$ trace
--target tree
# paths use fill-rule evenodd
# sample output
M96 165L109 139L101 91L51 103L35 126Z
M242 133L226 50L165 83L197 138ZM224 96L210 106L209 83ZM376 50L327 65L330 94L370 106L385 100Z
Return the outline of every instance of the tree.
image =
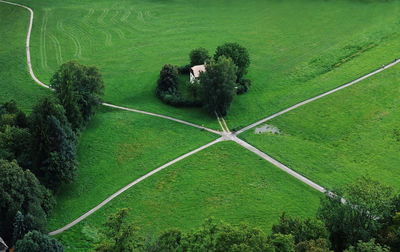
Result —
M15 220L13 226L13 241L14 245L19 239L22 239L26 232L26 228L24 220L24 215L19 211L18 211L15 217Z
M237 43L225 43L225 44L218 47L217 46L216 52L214 56L214 58L216 61L219 57L224 56L228 58L231 58L234 63L237 67L236 71L236 75L237 79L235 81L240 81L247 72L247 68L248 68L250 64L250 61L249 54L246 48L242 46Z
M163 92L167 92L171 94L175 93L177 89L178 81L178 72L177 67L169 64L165 64L160 72L160 77L158 81L157 92L158 93Z
M66 111L67 117L72 126L75 131L79 129L86 124L102 101L101 97L104 93L104 84L101 73L99 71L96 67L82 65L75 61L70 61L61 65L50 80L50 86L55 89L56 94Z
M345 187L341 193L336 193L336 195L341 195L347 200L346 204L342 204L340 196L327 196L321 200L321 205L318 213L318 217L323 220L330 234L330 240L335 251L342 251L352 245L354 246L359 240L364 241L368 241L378 236L379 232L392 212L393 192L391 188L369 178L364 177Z
M388 247L384 246L382 246L379 244L375 243L375 241L376 240L372 239L371 240L367 242L359 241L355 247L354 246L350 246L349 249L345 250L345 252L388 252L390 251Z
M298 252L330 252L330 248L328 239L320 238L316 240L309 240L301 242L297 244L296 243L295 251Z
M53 97L47 97L39 102L34 108L30 116L31 126L31 130L33 138L33 148L34 152L33 159L33 170L43 184L53 189L57 189L63 183L67 183L73 180L76 174L76 170L75 166L76 162L76 136L71 127L66 117L64 108Z
M105 228L102 232L102 238L100 242L95 245L95 251L111 252L116 251L133 251L138 250L144 246L143 238L139 233L139 229L132 223L126 223L126 218L128 214L129 209L125 208L119 210L115 213L110 215L107 220L105 224L104 223Z
M217 112L224 116L226 115L236 94L235 86L236 74L235 76L236 68L231 59L222 56L216 61L210 61L206 66L206 72L200 72L200 82L202 86L201 93L204 108L210 113L213 114Z
M5 159L11 161L16 159L18 163L22 168L26 169L30 168L31 164L31 144L30 146L31 139L31 135L28 126L28 122L25 114L17 108L15 101L11 101L0 105L0 158Z
M276 252L294 252L295 246L294 240L293 236L289 234L289 235L277 233L274 233L270 238L270 242L274 247Z
M0 236L7 240L9 244L13 234L13 223L18 211L25 215L29 215L29 221L26 227L33 228L40 230L44 229L46 225L46 216L54 202L48 198L48 191L41 185L34 175L28 170L23 171L15 161L10 162L5 160L0 160L0 182ZM19 222L21 221L21 217L19 217Z
M40 252L44 251L49 252L62 252L63 248L61 244L56 240L47 236L47 235L43 234L38 231L32 231L28 233L27 233L22 240L19 240L16 244L14 252Z
M201 48L193 49L190 53L190 61L191 66L200 65L204 64L206 60L210 59L210 57L208 52L205 48L199 47Z
M314 219L308 218L304 221L300 219L287 216L285 212L283 212L280 218L279 223L272 226L272 234L278 233L285 234L289 234L293 235L296 244L300 242L311 240L316 240L320 238L328 238L328 233L325 226L323 222Z

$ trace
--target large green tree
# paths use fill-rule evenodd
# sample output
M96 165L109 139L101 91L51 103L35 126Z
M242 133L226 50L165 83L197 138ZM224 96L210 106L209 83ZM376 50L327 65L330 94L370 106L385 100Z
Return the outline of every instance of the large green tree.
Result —
M250 59L249 54L246 48L237 43L225 43L217 48L214 57L216 61L219 57L224 56L232 59L234 63L237 67L236 71L237 81L241 80L243 77L247 72L247 68L249 67L250 63Z
M25 235L23 239L19 240L16 244L14 252L45 252L43 251L50 252L62 252L63 248L61 244L56 240L48 236L37 231L31 231Z
M30 226L34 225L36 229L44 229L46 222L46 216L52 207L53 201L48 191L42 186L34 175L28 170L22 170L15 161L11 162L0 159L0 236L7 240L10 243L13 233L13 223L18 211L25 215L29 214L34 219L30 221Z
M47 97L40 101L34 108L30 116L31 130L33 141L32 145L34 150L32 170L46 186L52 189L57 189L61 183L67 183L72 181L76 174L76 152L75 148L76 144L76 137L66 117L64 108L58 102L54 97Z
M191 51L189 57L190 55L191 66L200 65L204 64L206 60L210 59L210 57L208 52L205 48L199 47L201 48L194 49Z
M55 89L56 94L66 111L68 120L71 124L73 129L76 130L85 125L101 103L102 101L101 97L104 93L104 84L102 76L98 69L95 67L82 65L75 61L70 61L61 65L61 66L55 73L51 79L50 86Z
M0 158L5 159L11 161L16 160L21 167L25 169L30 168L31 164L31 136L30 131L28 127L28 121L26 117L25 113L18 109L14 101L11 101L0 105Z
M213 114L216 112L221 114L223 117L227 114L235 96L236 96L235 82L236 78L236 67L233 63L231 59L224 56L220 56L217 60L212 60L206 64L206 71L200 73L201 93L202 100L204 108L210 113Z
M328 233L325 226L323 222L315 219L308 218L304 220L286 215L285 211L281 216L278 223L272 226L272 234L278 233L285 234L289 234L293 235L296 244L300 242L311 240L316 240L320 238L327 239L328 237Z
M177 90L178 80L178 70L176 66L169 64L165 64L167 65L164 65L160 72L160 76L158 81L157 84L157 91L160 96L161 91L162 92L173 93Z
M373 180L369 178L363 177L345 187L336 193L346 199L345 205L341 201L341 197L329 195L322 199L320 208L318 212L318 217L323 220L330 234L330 240L335 251L342 251L352 245L356 245L359 240L364 241L368 241L379 236L380 229L384 226L386 221L391 218L393 211L393 201L394 197L392 188L381 184L377 181Z

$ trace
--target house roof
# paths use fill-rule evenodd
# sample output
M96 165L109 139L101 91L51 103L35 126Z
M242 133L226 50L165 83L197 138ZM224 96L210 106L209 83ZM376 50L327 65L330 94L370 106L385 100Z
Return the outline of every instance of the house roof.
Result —
M0 238L0 250L3 250L8 248L8 247L5 243L1 237Z
M204 72L206 71L205 69L205 65L195 65L197 66L193 66L191 69L192 73L193 73L194 77L198 78L200 74L200 72Z

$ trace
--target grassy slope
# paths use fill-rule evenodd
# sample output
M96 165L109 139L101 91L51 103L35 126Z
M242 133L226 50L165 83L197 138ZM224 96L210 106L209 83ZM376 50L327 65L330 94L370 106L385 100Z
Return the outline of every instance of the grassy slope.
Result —
M136 222L143 232L155 234L168 228L177 227L186 230L200 226L204 219L213 216L219 219L235 224L242 222L247 222L260 227L268 232L283 210L294 216L314 216L319 203L320 193L301 183L233 142L221 142L166 169L134 187L73 228L58 236L63 242L72 248L91 246L92 242L91 238L110 213L114 212L116 208L129 207L131 211L129 220Z
M33 82L27 70L25 44L26 34L28 27L27 27L29 20L28 11L15 7L0 3L0 103L8 101L12 99L16 101L20 108L25 111L29 111L38 98L49 93L49 91L42 88Z
M210 133L201 131L197 129L165 120L128 112L119 111L112 109L103 108L88 125L79 141L78 152L78 175L76 181L63 187L57 195L58 204L50 216L50 227L54 229L59 228L75 219L98 204L107 197L129 183L150 171L174 159L217 138Z
M400 119L400 105L399 101L400 93L400 66L396 66L356 85L297 109L273 120L268 123L278 127L283 135L254 134L254 129L244 133L243 138L302 174L318 183L331 188L347 183L363 175L368 175L396 188L399 186L400 176L398 169L400 162L400 128L398 123Z
M290 1L213 1L209 0L195 1L141 1L133 3L128 1L111 2L107 1L86 2L58 1L23 1L34 7L36 14L32 45L33 61L40 78L46 81L60 62L73 58L85 63L99 65L107 83L106 100L118 104L172 115L212 127L218 127L215 120L196 109L177 109L162 104L154 96L154 88L158 73L164 63L187 64L189 50L199 46L207 47L212 53L219 44L229 41L237 41L249 49L252 62L248 77L254 81L250 93L235 99L227 124L232 126L245 125L299 101L353 79L394 58L393 49L399 49L398 39L392 33L398 25L399 13L399 1L371 3L359 1L320 1L312 0ZM373 48L338 68L335 74L324 75L320 78L296 78L315 71L314 66L309 64L312 59L322 55L323 60L329 59L334 64L344 57L353 57L358 52L346 54L360 44Z

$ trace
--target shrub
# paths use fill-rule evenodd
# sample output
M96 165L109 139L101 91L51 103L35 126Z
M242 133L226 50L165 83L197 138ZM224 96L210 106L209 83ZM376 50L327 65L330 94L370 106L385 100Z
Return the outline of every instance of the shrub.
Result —
M251 81L248 79L240 79L237 84L237 90L236 90L238 95L242 94L247 92L251 84Z
M190 73L191 65L188 64L183 66L178 67L178 73L184 75L189 75Z
M207 50L204 48L200 48L202 47L195 49L190 52L190 56L191 66L200 65L204 64L206 60L208 60L210 57Z
M158 81L157 90L157 92L165 92L167 91L171 93L175 92L177 88L178 82L178 72L177 67L169 64L165 64L160 72L160 77Z

